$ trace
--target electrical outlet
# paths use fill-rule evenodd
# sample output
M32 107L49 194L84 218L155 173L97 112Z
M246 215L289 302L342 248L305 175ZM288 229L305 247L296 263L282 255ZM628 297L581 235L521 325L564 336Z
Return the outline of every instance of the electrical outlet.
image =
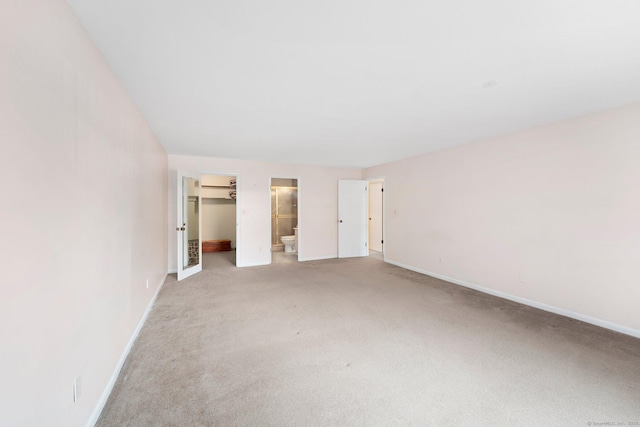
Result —
M149 279L146 279L146 289L149 289Z
M443 264L444 260L444 257L441 256L440 259L440 264Z
M77 402L79 399L81 395L81 377L79 376L73 379L73 402Z

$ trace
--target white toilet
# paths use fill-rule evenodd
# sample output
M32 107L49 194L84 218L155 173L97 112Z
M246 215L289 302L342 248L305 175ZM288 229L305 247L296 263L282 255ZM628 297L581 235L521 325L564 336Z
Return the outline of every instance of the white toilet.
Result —
M296 236L295 235L291 235L289 236L281 236L281 240L282 242L285 246L285 252L295 252L294 248L296 240Z

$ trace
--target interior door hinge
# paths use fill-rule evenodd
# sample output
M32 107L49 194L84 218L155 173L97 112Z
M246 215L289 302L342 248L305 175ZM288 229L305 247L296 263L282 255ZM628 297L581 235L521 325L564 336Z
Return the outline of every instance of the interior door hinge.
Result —
M381 240L382 245L384 242L384 240Z
M381 192L384 192L384 188L381 188Z

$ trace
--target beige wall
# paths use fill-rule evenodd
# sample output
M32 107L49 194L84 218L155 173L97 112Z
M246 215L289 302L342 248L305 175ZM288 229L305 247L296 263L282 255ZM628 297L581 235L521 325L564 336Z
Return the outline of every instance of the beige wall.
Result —
M0 253L3 275L0 285L0 379L0 426L85 426L103 394L136 327L167 272L167 156L64 0L8 0L0 2L0 162L2 205L0 212ZM78 375L81 379L80 401L72 402L72 382Z
M340 169L276 163L191 156L169 155L169 264L171 272L176 269L176 261L177 239L175 230L177 209L176 195L177 169L208 174L237 175L237 219L239 226L237 236L237 266L245 266L267 264L271 262L271 214L270 181L272 177L281 178L297 178L299 189L299 260L305 260L337 257L337 183L339 179L360 179L361 173L360 169Z
M367 169L364 178L385 176L385 251L387 260L463 283L609 327L640 337L640 274L638 267L640 251L640 103L582 117Z
M1 358L0 425L85 426L99 404L123 353L168 269L175 269L176 169L238 175L238 265L256 265L270 262L270 177L291 177L300 179L300 259L332 258L337 255L337 179L360 179L362 171L199 157L167 156L64 0L7 0L0 2L0 162L2 205L0 212L0 254L4 275L0 285ZM639 300L640 216L640 105L633 105L365 170L365 178L385 176L385 252L390 261L562 311L640 336ZM81 378L80 401L72 402L72 381Z

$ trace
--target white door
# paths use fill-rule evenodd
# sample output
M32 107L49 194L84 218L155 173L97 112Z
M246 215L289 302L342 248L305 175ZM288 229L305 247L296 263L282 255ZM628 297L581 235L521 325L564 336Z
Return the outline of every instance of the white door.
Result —
M201 178L199 174L195 173L182 171L178 170L177 177L177 225L176 229L177 235L177 272L178 280L181 280L201 271L202 267L201 222Z
M368 206L368 182L363 180L339 180L338 185L339 194L338 201L339 239L338 254L339 258L364 256L368 256L368 222L367 218Z
M369 183L369 246L372 251L383 252L383 181L374 181Z

